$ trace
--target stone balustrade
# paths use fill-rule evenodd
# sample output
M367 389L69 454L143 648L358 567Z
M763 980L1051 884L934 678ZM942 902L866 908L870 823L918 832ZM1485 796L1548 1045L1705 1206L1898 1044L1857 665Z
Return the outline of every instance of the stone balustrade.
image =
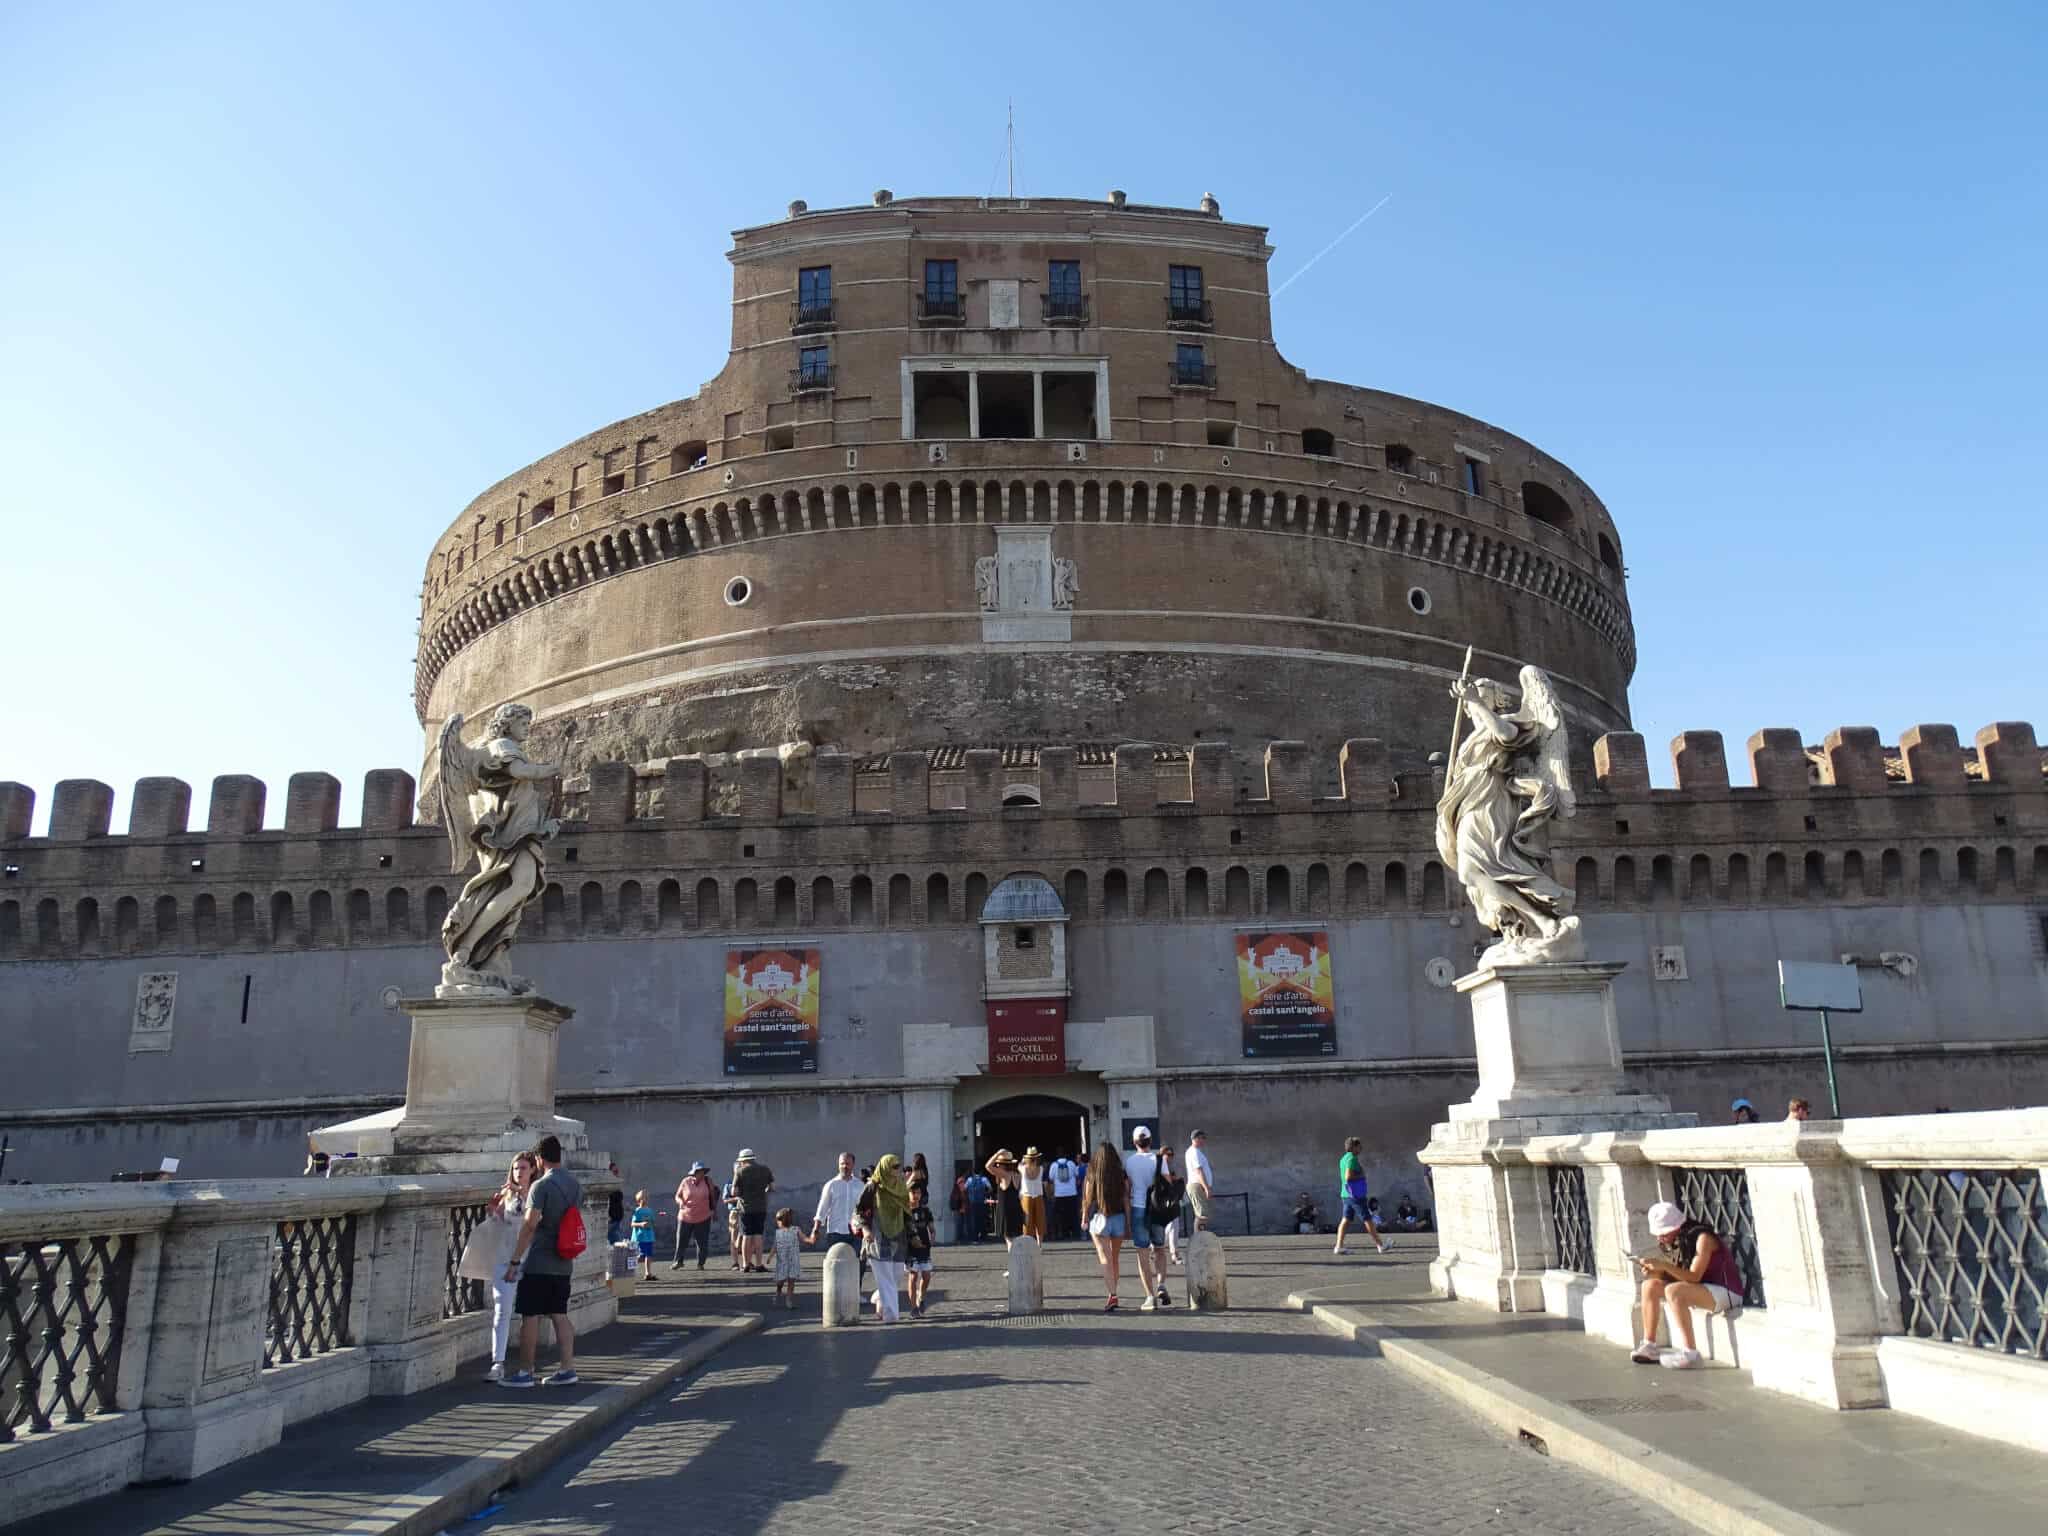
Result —
M1732 1321L1715 1317L1700 1335L1709 1357L1749 1370L1755 1384L1837 1408L1885 1406L2035 1449L2048 1450L2048 1212L2048 1108L2000 1112L1496 1138L1483 1144L1429 1149L1426 1162L1489 1164L1502 1206L1492 1241L1506 1251L1464 1255L1502 1268L1502 1283L1486 1297L1532 1298L1623 1347L1638 1337L1638 1257L1655 1250L1645 1217L1653 1202L1669 1199L1731 1239L1746 1280L1746 1305ZM1446 1210L1441 1267L1455 1277L1462 1243L1490 1246L1481 1229Z
M456 1275L461 1250L496 1184L467 1176L28 1186L0 1190L0 1503L14 1519L145 1482L188 1479L278 1442L285 1425L373 1396L416 1392L451 1380L461 1362L488 1352L492 1308L485 1289ZM599 1243L578 1260L571 1314L579 1328L600 1326L614 1315ZM608 1182L585 1179L586 1226L601 1235Z

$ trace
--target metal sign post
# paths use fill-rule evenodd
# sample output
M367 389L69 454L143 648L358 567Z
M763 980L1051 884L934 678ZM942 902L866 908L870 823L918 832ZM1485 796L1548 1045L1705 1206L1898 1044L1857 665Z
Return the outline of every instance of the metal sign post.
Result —
M1815 1011L1820 1014L1821 1036L1832 1118L1841 1119L1841 1115L1832 1048L1829 1011L1860 1012L1862 1008L1860 978L1854 966L1780 961L1778 965L1781 1007L1789 1011Z

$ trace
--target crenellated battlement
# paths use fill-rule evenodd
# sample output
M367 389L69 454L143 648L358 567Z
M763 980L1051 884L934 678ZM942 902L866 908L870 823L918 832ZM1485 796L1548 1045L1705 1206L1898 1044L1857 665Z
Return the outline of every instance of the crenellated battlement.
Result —
M1075 918L1175 920L1456 912L1461 897L1434 852L1434 773L1390 773L1386 743L1359 737L1343 743L1332 795L1301 742L1270 743L1246 790L1227 744L1004 747L902 751L865 759L835 751L676 758L654 768L600 763L569 790L565 829L550 851L551 883L529 937L690 929L931 925L977 921L981 894L1015 868L1040 868L1062 885ZM1747 741L1750 784L1732 785L1721 735L1687 731L1670 744L1679 787L1652 789L1640 734L1601 736L1577 817L1559 828L1558 864L1588 910L1631 906L2016 899L2048 896L2048 778L2032 726L2003 721L1983 728L1967 750L1951 725L1917 725L1889 752L1871 727L1843 727L1810 750L1791 729L1760 730ZM213 780L202 827L193 827L191 787L172 777L137 781L125 836L110 832L113 789L96 779L63 780L55 789L48 836L29 837L34 791L0 783L0 959L214 948L417 942L430 938L459 883L439 827L415 823L413 777L388 768L365 776L356 826L341 826L342 785L324 772L291 776L282 830L263 830L268 787L242 774Z

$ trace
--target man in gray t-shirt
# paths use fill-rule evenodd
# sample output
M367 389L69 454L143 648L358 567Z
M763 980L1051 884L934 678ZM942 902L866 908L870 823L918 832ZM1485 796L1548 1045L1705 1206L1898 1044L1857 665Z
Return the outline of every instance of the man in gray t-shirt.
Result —
M534 1368L540 1318L550 1318L560 1351L560 1364L546 1380L549 1385L573 1384L579 1380L574 1367L574 1332L568 1314L574 1261L558 1253L559 1228L566 1213L581 1206L581 1184L561 1166L562 1149L556 1136L543 1136L534 1152L544 1172L529 1192L528 1209L503 1278L517 1284L514 1307L521 1320L520 1369L503 1374L498 1385L510 1388L530 1388L535 1385Z

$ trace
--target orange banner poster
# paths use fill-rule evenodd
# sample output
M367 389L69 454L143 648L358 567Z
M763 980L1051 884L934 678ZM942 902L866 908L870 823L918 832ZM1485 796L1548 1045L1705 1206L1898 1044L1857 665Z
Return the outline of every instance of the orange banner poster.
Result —
M726 1075L816 1072L820 1014L820 958L818 950L755 950L729 950L726 971L724 1022L724 1054Z
M1327 932L1239 933L1236 938L1241 1007L1243 1054L1247 1057L1315 1056L1336 1054L1333 987Z

